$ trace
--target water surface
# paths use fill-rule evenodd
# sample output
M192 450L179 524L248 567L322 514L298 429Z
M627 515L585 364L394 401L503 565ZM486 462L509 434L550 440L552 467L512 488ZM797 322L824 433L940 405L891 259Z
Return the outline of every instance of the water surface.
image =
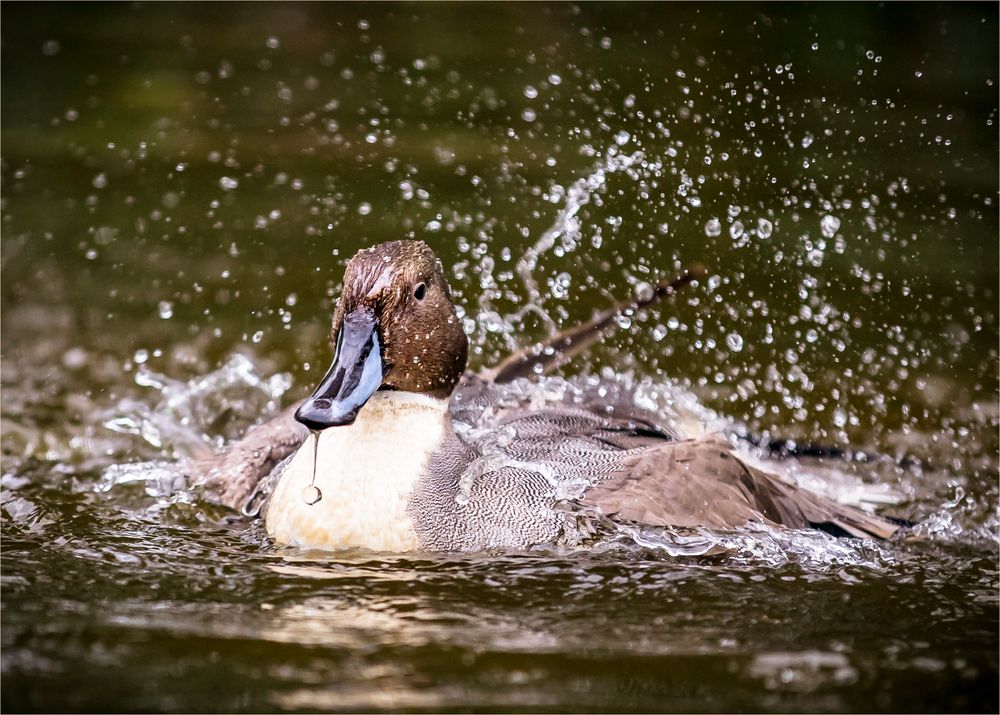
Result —
M722 5L4 4L2 11L2 539L2 705L5 710L994 711L998 710L997 11L994 4L953 5ZM443 259L470 337L472 368L489 365L510 349L702 262L708 278L669 306L635 315L567 374L618 377L691 395L723 423L766 435L914 456L918 464L780 464L788 478L843 498L881 498L893 514L921 522L909 539L883 546L812 535L743 534L720 556L682 556L629 543L601 552L458 555L295 552L273 548L258 526L201 500L170 467L179 459L238 437L250 424L307 395L328 363L327 326L345 261L360 247L398 238L426 239Z

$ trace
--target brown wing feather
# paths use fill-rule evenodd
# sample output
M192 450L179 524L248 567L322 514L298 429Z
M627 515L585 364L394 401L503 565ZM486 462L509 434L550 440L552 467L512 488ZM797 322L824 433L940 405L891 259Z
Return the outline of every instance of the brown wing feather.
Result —
M543 374L548 374L587 349L591 345L609 335L616 327L615 319L626 313L655 305L706 274L706 269L699 264L695 264L679 277L670 282L657 285L649 296L640 300L626 300L600 313L587 322L567 328L550 337L535 344L515 351L494 367L482 370L479 375L485 380L500 383L510 382L520 377L536 378Z
M620 471L588 490L580 500L583 505L597 508L604 515L655 526L700 527L731 529L755 522L794 528L833 527L854 536L888 538L899 528L892 523L787 484L775 476L749 466L733 454L727 442L717 437L662 444L626 458Z
M188 462L187 469L197 484L203 486L211 499L234 509L240 509L261 480L284 458L299 448L308 434L308 430L292 418L296 405L287 409L271 420L250 428L242 439L229 445L221 453Z

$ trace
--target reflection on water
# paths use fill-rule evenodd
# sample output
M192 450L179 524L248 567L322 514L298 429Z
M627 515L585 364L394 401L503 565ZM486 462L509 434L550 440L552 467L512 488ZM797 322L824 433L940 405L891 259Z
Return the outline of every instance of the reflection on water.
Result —
M3 5L2 294L2 706L16 710L382 710L996 711L998 579L996 7L966 4L914 11L906 6L699 7L671 5L8 5ZM327 322L345 261L359 247L402 237L427 239L446 265L478 369L518 345L704 263L708 278L667 306L621 317L619 332L559 378L520 388L545 401L588 390L629 390L639 407L672 416L681 431L715 430L857 447L887 456L876 461L766 461L787 479L845 501L878 506L918 524L888 545L808 533L626 533L587 552L464 555L295 552L273 548L258 524L206 502L176 471L177 461L216 448L307 393L328 361ZM748 460L768 458L743 444Z

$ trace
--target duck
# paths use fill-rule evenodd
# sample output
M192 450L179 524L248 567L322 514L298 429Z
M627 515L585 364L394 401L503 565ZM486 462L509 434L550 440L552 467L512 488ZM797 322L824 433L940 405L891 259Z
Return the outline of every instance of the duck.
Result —
M597 314L592 320L513 353L494 366L475 372L468 371L468 341L440 260L424 241L401 239L362 249L346 264L342 289L331 319L332 364L307 400L254 427L224 452L202 460L194 469L208 496L249 516L261 517L268 537L279 546L332 550L357 548L385 552L462 552L586 545L619 528L734 531L751 527L822 530L837 536L889 540L901 526L896 522L812 492L750 463L723 434L692 435L681 426L602 389L545 399L517 386L552 371L609 333L617 316L661 301L704 273L694 269L642 297Z

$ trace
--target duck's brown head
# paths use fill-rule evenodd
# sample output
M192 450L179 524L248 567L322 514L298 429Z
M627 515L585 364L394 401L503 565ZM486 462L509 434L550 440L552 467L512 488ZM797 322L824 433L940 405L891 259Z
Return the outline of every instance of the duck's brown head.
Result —
M347 264L341 295L333 315L331 337L335 350L333 364L316 390L296 412L296 419L311 429L317 430L353 422L359 410L377 389L395 389L444 398L451 394L466 367L467 339L453 304L441 264L428 245L420 241L393 241L359 251Z

